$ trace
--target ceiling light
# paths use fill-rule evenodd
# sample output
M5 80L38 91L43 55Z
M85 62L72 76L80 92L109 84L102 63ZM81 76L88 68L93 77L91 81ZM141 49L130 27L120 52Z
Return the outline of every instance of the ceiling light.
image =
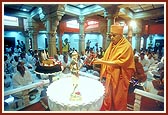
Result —
M136 23L133 19L130 23L131 28L132 27L136 27Z
M23 11L28 11L28 10L24 8Z
M80 8L84 8L86 6L81 4L77 6Z

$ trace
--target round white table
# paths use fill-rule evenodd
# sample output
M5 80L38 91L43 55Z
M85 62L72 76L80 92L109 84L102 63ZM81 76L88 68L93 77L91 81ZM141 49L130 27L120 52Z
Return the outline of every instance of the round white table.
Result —
M72 77L64 77L50 84L47 89L48 102L49 108L52 111L99 111L101 107L103 102L104 94L105 89L102 83L99 81L91 78L80 76L79 79L79 87L78 87L81 94L82 99L74 101L70 100L70 96L73 90L72 79Z

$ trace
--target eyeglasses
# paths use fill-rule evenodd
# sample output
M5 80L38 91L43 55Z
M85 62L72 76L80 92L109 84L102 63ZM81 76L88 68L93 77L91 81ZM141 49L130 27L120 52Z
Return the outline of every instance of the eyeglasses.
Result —
M112 34L108 35L111 37L115 37L119 34Z

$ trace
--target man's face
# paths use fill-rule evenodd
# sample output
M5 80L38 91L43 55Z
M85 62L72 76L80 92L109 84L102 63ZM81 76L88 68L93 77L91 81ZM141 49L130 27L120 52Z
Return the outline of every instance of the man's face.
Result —
M113 44L117 44L121 38L121 35L120 34L112 33L110 34L111 42L112 40Z

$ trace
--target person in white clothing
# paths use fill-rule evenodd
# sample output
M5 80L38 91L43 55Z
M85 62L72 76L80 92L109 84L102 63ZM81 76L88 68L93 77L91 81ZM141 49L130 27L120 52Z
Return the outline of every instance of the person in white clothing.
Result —
M31 84L33 83L33 79L31 74L29 70L25 68L27 67L24 66L24 62L18 62L17 68L17 72L13 75L12 80L13 89L14 88L16 88ZM23 94L23 92L19 92L12 95L17 98L22 98Z
M18 72L17 71L17 65L19 61L19 57L18 56L14 56L14 60L12 62L12 66L11 66L13 70L14 73Z
M149 71L148 70L149 65L148 61L145 57L144 58L145 54L146 53L142 52L141 51L139 61L142 65L145 72Z
M155 61L152 55L153 54L149 52L148 55L148 59L147 59L149 63L148 64L148 68L153 67L151 66L155 66Z

